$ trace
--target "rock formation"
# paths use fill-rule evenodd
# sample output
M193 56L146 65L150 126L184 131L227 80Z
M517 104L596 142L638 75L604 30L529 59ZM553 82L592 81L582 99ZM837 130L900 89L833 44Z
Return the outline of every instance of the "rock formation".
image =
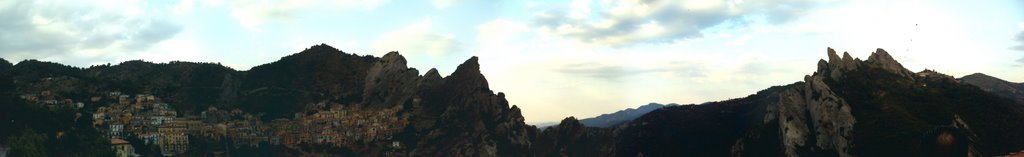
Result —
M368 70L363 95L363 99L361 104L374 108L383 108L401 105L401 103L405 102L413 97L418 86L417 80L419 72L415 69L407 68L405 58L398 54L398 52L390 52L385 55ZM435 69L434 75L437 74Z
M525 124L518 107L509 108L508 102L503 93L494 94L489 88L486 80L479 70L478 57L473 57L463 63L449 76L442 79L441 83L429 89L422 97L422 104L425 114L424 121L434 121L432 126L428 125L420 131L423 135L410 155L417 156L529 156L530 143L537 132L536 128ZM428 83L433 74L424 76ZM440 115L430 115L438 112Z
M905 68L888 54L884 49L878 49L870 55L866 61L862 61L858 58L851 57L848 52L844 52L843 56L841 59L832 48L828 48L827 50L829 61L819 60L817 73L822 73L834 80L842 80L844 73L860 68L879 68L907 78L914 78L914 73Z
M853 125L856 121L851 113L851 108L842 98L836 95L831 90L823 81L823 76L817 75L813 76L805 76L805 83L798 83L797 87L785 91L780 94L777 116L771 116L780 118L779 126L783 135L782 140L786 156L797 156L810 153L827 152L831 155L845 156L852 156L849 148L852 144L852 131Z

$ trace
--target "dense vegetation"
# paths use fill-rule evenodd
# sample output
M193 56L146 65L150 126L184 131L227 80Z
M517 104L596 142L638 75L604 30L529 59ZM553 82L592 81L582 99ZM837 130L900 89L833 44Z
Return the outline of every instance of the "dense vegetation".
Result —
M91 114L86 112L79 112L69 108L59 108L51 109L40 106L29 105L15 96L15 87L12 80L8 75L2 75L0 79L0 140L11 148L10 156L113 156L109 140L102 137L100 133L91 127Z
M950 125L953 121L954 115L960 115L981 138L974 142L985 155L993 155L1020 150L1024 145L1024 141L1007 139L1024 139L1024 135L1020 134L1024 129L1020 122L1024 122L1024 112L1021 105L981 90L974 86L958 83L954 80L943 77L919 77L915 79L903 78L879 69L862 69L847 73L847 78L839 82L833 80L827 82L853 107L852 111L859 121L854 126L855 144L854 151L861 156L915 156L921 134L935 126Z
M275 62L254 67L247 73L247 77L241 84L241 96L239 104L246 106L241 109L251 112L258 113L262 112L268 114L266 118L282 117L301 110L305 106L299 105L281 105L285 104L302 104L325 101L347 104L358 102L362 100L362 94L367 70L377 59L371 56L360 56L344 53L337 49L326 45L317 45L299 53L284 57Z

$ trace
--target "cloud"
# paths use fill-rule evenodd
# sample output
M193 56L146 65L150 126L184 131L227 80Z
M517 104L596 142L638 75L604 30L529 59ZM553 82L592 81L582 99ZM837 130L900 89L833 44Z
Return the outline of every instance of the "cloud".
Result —
M790 21L804 15L809 9L824 3L814 0L783 0L749 1L696 0L676 1L608 1L575 0L568 6L556 6L537 14L532 21L540 26L540 33L573 38L588 43L613 46L622 46L643 43L667 43L683 39L703 37L702 31L715 26L724 25L735 27L743 26L755 21L760 20L769 23L781 23Z
M645 75L655 73L667 73L684 78L701 77L706 76L708 72L706 67L701 64L678 61L674 61L666 64L654 64L649 67L618 65L611 65L603 63L595 62L568 64L565 65L561 68L555 71L565 74L581 76L595 78L612 81L619 81L626 77L644 76Z
M0 5L0 39L0 55L9 59L39 59L68 62L74 64L83 64L97 60L110 60L122 55L144 51L155 44L172 37L182 31L182 27L174 22L160 18L160 13L149 12L153 8L146 8L144 4L139 4L134 1L102 3L96 3L40 0L38 1L17 1Z
M1024 32L1020 32L1022 33L1017 34L1015 40L1021 45L1019 45L1012 47L1012 49L1020 51L1024 51ZM1019 59L1016 61L1021 64L1024 64L1024 57L1023 57ZM1021 25L1022 29L1024 29L1024 22L1022 22Z
M307 0L285 1L275 1L263 0L261 1L235 1L232 6L231 13L238 21L240 25L250 30L258 31L260 25L269 21L280 20L285 20L294 19L296 12L303 8L312 6L312 2Z
M496 19L485 23L478 26L477 39L480 43L489 46L500 46L508 44L509 40L519 36L524 32L528 31L528 26L524 24L519 22L502 19Z
M379 52L398 51L406 54L423 53L434 56L442 56L452 52L456 52L461 50L461 42L455 39L454 35L450 34L444 34L433 32L431 20L428 19L402 28L397 30L385 33L373 42L372 46L374 50Z
M1021 32L1015 36L1015 41L1016 41L1021 45L1018 45L1011 48L1013 49L1023 51L1024 51L1024 32Z
M235 17L241 25L247 29L255 31L261 31L260 26L268 22L281 21L285 21L295 19L298 15L304 11L322 9L317 11L339 11L343 12L352 11L364 11L376 9L379 6L390 2L390 0L261 0L257 1L243 0L238 0L231 3L231 15ZM190 7L181 7L185 9ZM182 1L185 3L190 1Z

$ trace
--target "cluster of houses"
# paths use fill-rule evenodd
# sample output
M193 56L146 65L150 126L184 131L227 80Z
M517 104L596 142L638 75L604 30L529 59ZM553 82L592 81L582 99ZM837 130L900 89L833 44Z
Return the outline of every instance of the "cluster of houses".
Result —
M164 156L172 156L185 153L189 150L189 137L203 138L215 141L228 140L236 146L258 146L262 144L279 145L294 147L305 144L315 144L347 147L362 142L384 142L391 143L392 147L401 147L399 142L393 142L391 136L403 130L408 124L407 117L398 116L401 106L381 109L364 109L354 105L327 104L323 103L311 104L320 107L309 112L297 113L290 119L279 119L268 122L264 122L259 119L260 115L253 115L237 109L226 110L210 107L196 115L181 115L169 104L163 102L154 95L144 94L129 94L118 92L109 92L90 97L86 102L77 102L71 99L62 99L47 90L37 94L25 94L20 97L32 103L44 105L51 108L67 107L82 109L86 104L98 106L92 116L92 125L110 138L112 147L119 156L138 156L126 138L138 139L145 144L156 144Z
M37 94L33 93L34 94L23 94L19 97L31 104L37 104L42 105L50 109L55 109L63 107L68 107L77 109L81 109L85 106L85 102L76 102L71 99L62 99L51 91L43 91Z
M129 95L118 92L109 92L105 97L101 96L93 96L90 101L99 102L102 100L112 100L108 105L99 107L93 114L93 127L97 128L104 133L114 141L126 139L130 136L134 138L141 139L144 144L154 144L158 145L163 155L170 156L187 152L189 144L188 137L190 129L201 124L196 117L188 116L180 116L177 111L172 108L168 104L160 102L155 96L145 94Z
M289 120L275 120L270 124L274 129L273 135L280 137L282 144L292 146L303 144L325 144L340 147L349 146L357 142L382 141L392 140L392 135L401 131L408 123L407 118L399 117L397 113L401 108L397 106L391 108L379 109L363 109L355 105L345 106L338 104L333 104L326 110L321 110L310 115L301 114L297 114L295 119Z

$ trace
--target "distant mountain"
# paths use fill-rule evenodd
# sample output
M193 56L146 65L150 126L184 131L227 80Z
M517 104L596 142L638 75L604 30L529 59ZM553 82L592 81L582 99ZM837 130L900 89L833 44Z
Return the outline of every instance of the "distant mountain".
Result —
M561 123L559 122L538 122L540 123L531 124L541 129L542 130L546 129L548 127L555 126Z
M974 74L968 75L958 79L964 83L974 85L986 91L991 92L994 94L1015 100L1020 102L1024 102L1024 83L1015 83L1007 81L994 77L980 73L976 73Z
M596 117L587 118L578 120L582 125L589 127L608 128L631 121L647 113L660 108L671 106L675 106L680 105L674 103L668 104L651 103L635 108L630 108L614 112L614 113L603 114ZM543 130L549 127L556 126L560 124L560 122L540 122L533 125Z
M607 128L615 126L623 123L628 122L652 111L658 109L665 107L674 106L678 106L678 104L672 103L667 105L655 103L651 103L635 108L631 108L623 110L608 114L603 114L597 117L587 118L579 120L581 124L585 126L592 127Z

